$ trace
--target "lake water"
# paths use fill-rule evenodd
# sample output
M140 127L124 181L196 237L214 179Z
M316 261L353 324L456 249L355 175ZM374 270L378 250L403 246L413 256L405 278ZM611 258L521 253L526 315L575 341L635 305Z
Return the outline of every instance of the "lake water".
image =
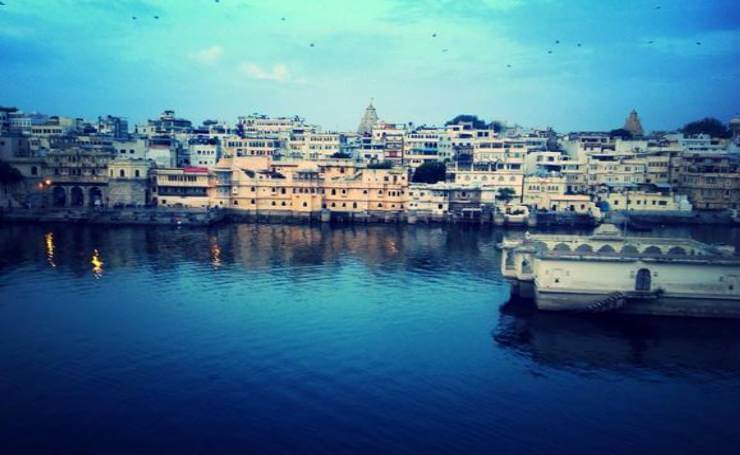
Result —
M503 231L492 229L376 226L343 228L261 225L229 225L207 229L0 225L0 452L174 453L237 450L248 453L737 453L740 448L740 321L596 317L538 313L524 303L507 303L510 287L500 276L497 246ZM698 239L740 244L738 229L704 228L686 230Z

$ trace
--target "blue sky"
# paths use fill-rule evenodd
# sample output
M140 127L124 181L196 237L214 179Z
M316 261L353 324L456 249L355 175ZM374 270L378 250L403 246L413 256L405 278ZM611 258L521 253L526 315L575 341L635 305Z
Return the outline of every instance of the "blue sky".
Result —
M499 119L528 126L551 126L560 131L619 128L630 109L637 108L647 129L671 129L702 116L715 116L725 121L740 111L740 3L736 0L378 0L303 0L299 1L263 0L5 0L0 9L0 105L15 105L25 110L93 118L101 114L123 115L138 123L168 108L197 121L207 118L233 120L239 115L261 112L273 115L298 114L329 129L355 129L371 96L381 118L388 121L439 124L458 113L475 113L487 119Z

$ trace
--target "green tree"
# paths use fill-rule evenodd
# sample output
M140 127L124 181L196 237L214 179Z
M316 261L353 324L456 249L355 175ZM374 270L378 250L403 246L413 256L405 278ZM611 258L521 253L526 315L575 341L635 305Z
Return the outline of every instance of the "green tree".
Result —
M499 190L496 196L496 199L505 203L509 202L515 197L516 193L514 189L506 187Z
M476 115L466 114L460 114L445 123L445 125L452 125L467 122L471 122L474 129L486 129L488 126L484 120L479 119Z
M629 131L623 128L619 128L619 129L610 130L609 135L611 138L618 137L624 139L632 139L633 137L632 133Z
M701 120L694 121L686 124L681 131L687 135L706 134L716 138L729 138L731 135L729 128L716 118L707 117Z
M332 153L331 158L338 159L344 159L351 158L351 155L341 152L337 152L333 154Z
M0 161L0 183L5 187L14 185L21 182L23 178L22 174L16 168L12 166L8 163L4 161Z
M411 180L416 183L436 183L445 180L446 172L446 164L439 162L425 162L416 169Z
M391 161L385 160L386 161L382 161L370 163L367 166L368 169L390 169L393 167L393 163Z
M488 128L492 130L496 133L498 133L502 132L504 128L502 123L498 121L492 121L488 126Z

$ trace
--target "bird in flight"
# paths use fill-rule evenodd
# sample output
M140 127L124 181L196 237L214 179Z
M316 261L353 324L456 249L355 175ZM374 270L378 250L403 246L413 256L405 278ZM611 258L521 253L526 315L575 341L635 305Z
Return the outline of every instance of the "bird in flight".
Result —
M283 17L282 16L281 21L286 21L286 19L287 18Z
M6 4L4 2L0 1L0 6L5 6Z
M555 40L555 44L559 44L561 42L559 40Z
M648 41L648 44L654 44L654 42L655 41L652 40Z
M696 45L700 45L698 46L702 45L702 43L698 41L697 40Z
M132 16L132 20L136 20L138 18L136 16Z
M511 68L512 65L511 64L507 64L507 68Z
M435 33L433 33L432 36L434 38L438 35Z
M443 51L441 52L448 52L448 49L446 48L441 50Z
M552 54L552 50L548 50L547 52L548 54Z
M155 20L158 20L160 18L158 17L160 16L156 15L154 16L153 16Z
M315 44L314 43L310 43L310 47L315 47Z

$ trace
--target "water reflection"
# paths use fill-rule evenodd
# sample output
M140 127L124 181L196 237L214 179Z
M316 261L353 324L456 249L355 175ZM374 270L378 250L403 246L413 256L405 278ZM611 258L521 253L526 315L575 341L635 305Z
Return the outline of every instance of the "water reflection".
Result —
M221 266L221 250L218 243L218 238L214 236L210 236L210 242L211 262L214 268L217 268Z
M104 263L101 258L98 250L94 248L92 258L90 262L93 266L92 268L93 276L97 279L101 278L103 274L103 267Z
M55 249L54 236L52 232L49 232L44 235L46 250L46 254L48 263L50 264L52 268L56 267L54 260Z
M501 306L498 324L491 334L497 345L544 366L586 372L595 370L660 372L665 375L723 375L735 377L740 375L738 360L740 356L740 322L733 320L713 320L703 319L642 317L631 315L594 316L539 312L532 303L515 300Z

